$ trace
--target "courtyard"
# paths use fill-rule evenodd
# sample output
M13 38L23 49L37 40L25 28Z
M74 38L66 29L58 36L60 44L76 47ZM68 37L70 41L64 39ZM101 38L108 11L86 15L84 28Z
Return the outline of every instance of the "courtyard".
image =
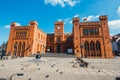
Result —
M120 80L120 58L118 57L117 57L113 59L89 59L83 58L83 60L89 63L88 68L76 66L77 67L73 67L73 63L72 63L75 59L74 55L70 55L60 54L55 55L47 54L50 56L45 56L44 54L40 60L35 59L35 57L28 57L12 59L4 60L0 60L0 80L35 80ZM20 76L13 74L24 74Z

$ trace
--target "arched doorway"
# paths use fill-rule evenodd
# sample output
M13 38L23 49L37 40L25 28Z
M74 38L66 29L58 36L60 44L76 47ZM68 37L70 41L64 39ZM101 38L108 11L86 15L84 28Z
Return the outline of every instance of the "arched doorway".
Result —
M57 53L60 53L61 51L61 47L58 43L57 48Z

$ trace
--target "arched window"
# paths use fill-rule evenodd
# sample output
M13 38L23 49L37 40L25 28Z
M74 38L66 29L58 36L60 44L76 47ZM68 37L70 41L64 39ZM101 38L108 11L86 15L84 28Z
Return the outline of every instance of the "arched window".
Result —
M94 42L92 40L90 43L90 50L94 50L95 46L94 48Z
M18 49L18 51L21 51L21 42L19 42Z
M95 34L95 35L99 35L98 28L95 28L95 32L94 30Z
M100 46L100 42L98 40L96 43L96 51L100 51L101 50Z
M85 45L85 51L88 51L89 49L89 45L88 41L85 41L84 47Z
M23 42L22 47L22 51L25 51L25 42Z
M69 38L67 38L67 42L70 42L71 39Z
M102 56L101 51L101 46L99 41L96 41L96 46L97 56L101 57Z
M84 45L85 53L85 57L90 56L89 49L90 51L89 46L89 42L87 41L85 41Z
M91 56L95 56L95 46L93 41L91 41L90 44Z
M61 38L57 38L57 42L61 42Z
M51 45L50 48L50 52L54 51L53 50Z

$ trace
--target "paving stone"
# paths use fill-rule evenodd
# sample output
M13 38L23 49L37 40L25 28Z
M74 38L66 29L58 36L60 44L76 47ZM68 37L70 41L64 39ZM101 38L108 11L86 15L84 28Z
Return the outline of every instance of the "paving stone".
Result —
M30 77L33 80L116 80L115 78L120 76L120 58L116 59L86 59L82 58L87 62L90 63L88 67L88 68L79 67L77 68L73 68L72 65L74 65L68 62L70 62L75 59L73 58L65 58L47 57L41 58L48 61L47 63L41 62L40 61L39 66L35 64L35 61L32 62L33 58L31 57L26 57L22 58L12 59L9 60L1 61L0 65L4 64L6 65L2 68L0 68L0 77L2 78L6 78L6 79L11 75L17 72L21 72L25 74L23 75L25 76L21 77L14 76L13 80L29 80ZM28 65L30 66L24 66L20 64ZM90 68L93 66L94 66L94 68ZM22 70L20 69L25 68ZM53 66L53 68L50 67ZM39 70L40 68L40 72ZM48 75L50 76L47 76Z

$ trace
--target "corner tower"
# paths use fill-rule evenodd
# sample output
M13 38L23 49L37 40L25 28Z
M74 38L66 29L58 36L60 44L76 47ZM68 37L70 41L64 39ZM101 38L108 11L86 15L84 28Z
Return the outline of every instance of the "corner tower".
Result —
M104 16L100 16L99 19L100 19L100 23L102 30L103 43L104 49L104 54L105 58L113 58L112 47L110 39L110 37L108 25L108 18L105 14Z
M73 32L74 42L73 40L74 48L74 52L77 57L81 57L80 51L81 53L80 48L80 35L79 22L80 19L78 17L74 17L76 18L73 18Z

